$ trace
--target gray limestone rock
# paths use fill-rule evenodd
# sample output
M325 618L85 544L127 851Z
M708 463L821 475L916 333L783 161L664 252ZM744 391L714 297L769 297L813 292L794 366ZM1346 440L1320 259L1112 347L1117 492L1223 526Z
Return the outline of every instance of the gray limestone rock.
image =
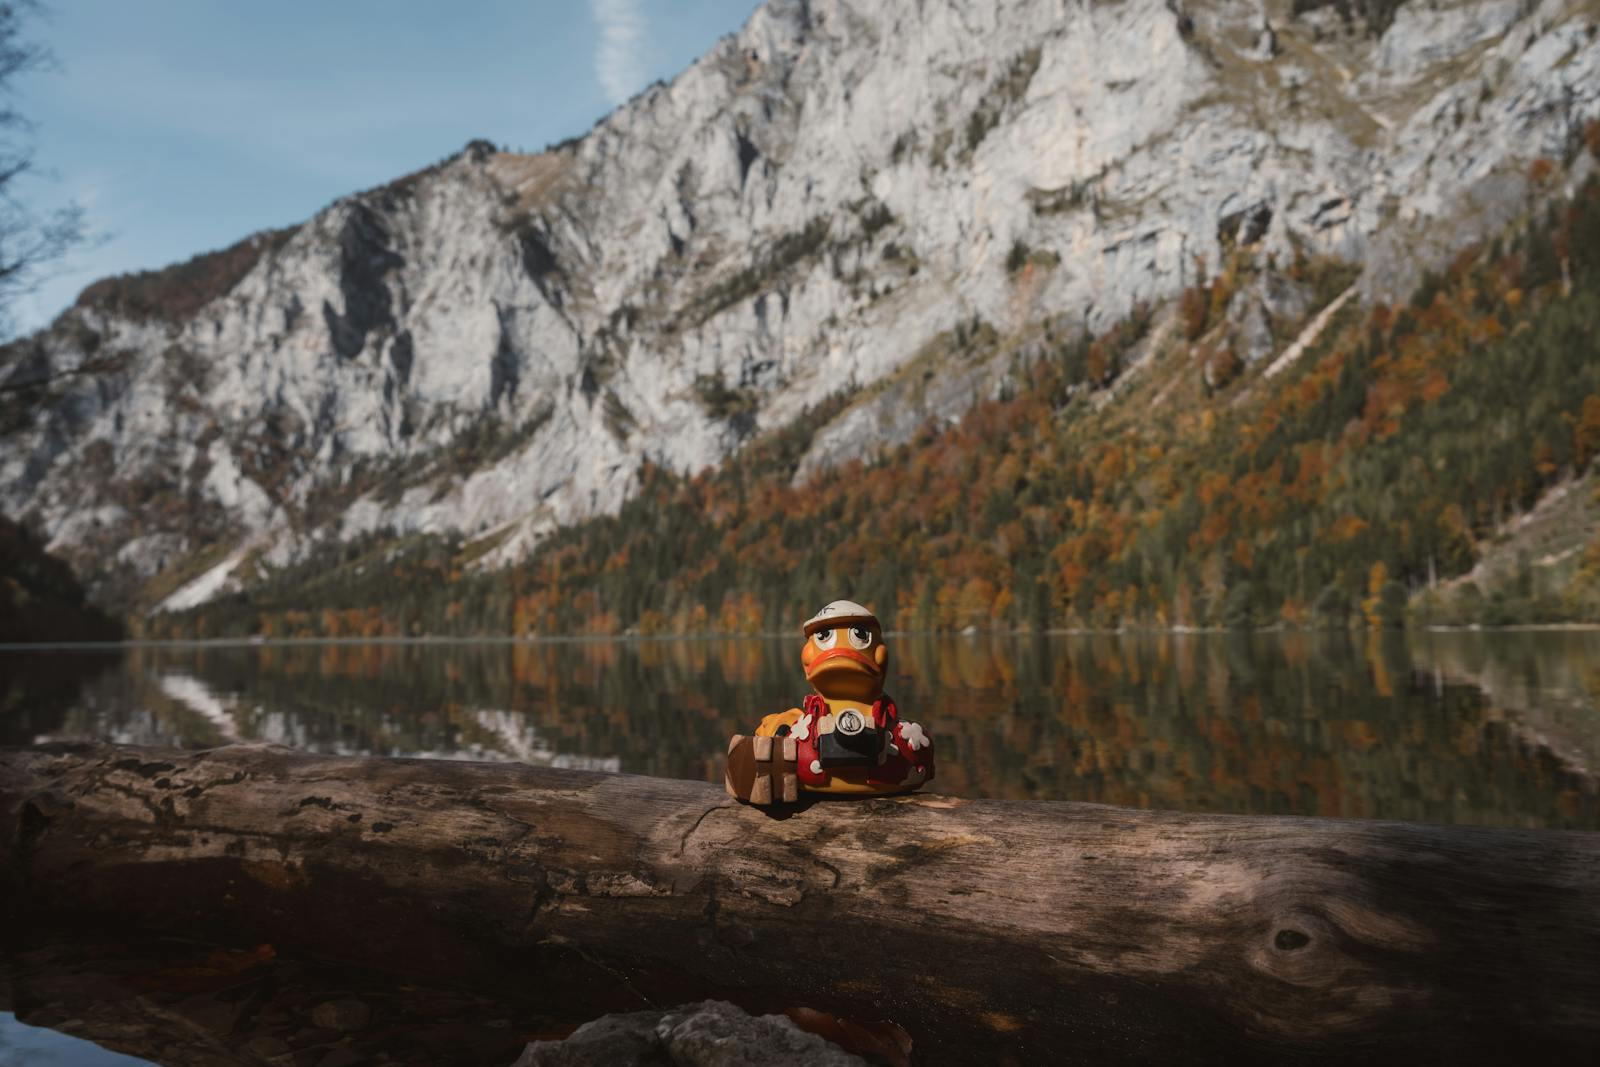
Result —
M529 1044L513 1067L779 1067L790 1064L811 1067L855 1067L867 1062L800 1028L783 1015L753 1016L727 1002L711 1001L684 1005L666 1012L650 1011L605 1016L584 1025L563 1041L542 1041Z
M1284 342L1283 332L1287 327L1300 321L1312 309L1313 295L1308 289L1275 272L1266 272L1256 276L1230 299L1226 314L1236 340L1236 353L1247 365L1271 358Z

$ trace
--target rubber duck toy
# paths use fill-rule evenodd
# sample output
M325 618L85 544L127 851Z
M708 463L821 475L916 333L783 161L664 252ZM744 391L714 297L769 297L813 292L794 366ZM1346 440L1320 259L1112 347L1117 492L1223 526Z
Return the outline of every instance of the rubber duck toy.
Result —
M799 707L765 716L753 736L733 735L728 748L724 783L730 796L757 805L797 802L800 792L841 795L885 795L915 790L934 777L933 742L920 725L900 719L895 703L883 690L890 657L879 621L868 609L847 599L827 604L804 624L805 642L800 659L812 691Z

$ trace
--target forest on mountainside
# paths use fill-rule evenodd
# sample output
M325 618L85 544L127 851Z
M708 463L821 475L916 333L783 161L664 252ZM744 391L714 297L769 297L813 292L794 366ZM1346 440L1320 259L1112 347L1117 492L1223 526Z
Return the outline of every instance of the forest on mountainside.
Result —
M89 601L84 589L67 564L46 552L43 545L23 526L0 515L0 643L99 640L117 640L123 636L120 625Z
M1146 309L1100 337L1054 337L1046 355L1016 365L1004 395L980 401L954 426L928 425L901 447L794 481L814 429L853 401L846 395L755 442L723 466L689 477L645 465L640 490L618 513L558 529L523 563L489 572L472 566L495 542L381 534L330 548L195 610L151 619L148 636L536 635L789 630L822 601L849 595L898 628L1344 627L1600 620L1600 531L1555 563L1520 559L1511 580L1488 588L1464 578L1549 491L1565 484L1599 505L1590 470L1600 449L1600 181L1592 178L1569 200L1555 191L1562 169L1540 160L1529 175L1543 191L1516 232L1466 248L1401 306L1346 304L1300 359L1272 378L1240 362L1220 314L1237 288L1261 270L1284 270L1329 303L1354 272L1303 254L1283 269L1236 248L1214 276L1169 308L1172 339L1135 368L1123 364L1160 318ZM959 348L1003 344L991 327L976 322L949 339ZM1600 157L1600 126L1589 129L1588 152Z

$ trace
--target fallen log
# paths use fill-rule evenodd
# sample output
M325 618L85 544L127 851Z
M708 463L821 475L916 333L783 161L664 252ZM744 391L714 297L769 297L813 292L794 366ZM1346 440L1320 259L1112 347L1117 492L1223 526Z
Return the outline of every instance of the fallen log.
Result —
M105 745L0 750L0 899L14 924L98 918L377 965L470 976L492 966L583 1015L721 996L759 1013L801 1005L861 1020L890 1019L911 1033L919 1062L1147 1061L1158 1058L1292 1061L1578 1057L1600 1052L1600 834L1138 811L1083 804L970 801L935 795L815 804L775 815L736 804L711 784L495 764L329 757L250 745L187 753Z

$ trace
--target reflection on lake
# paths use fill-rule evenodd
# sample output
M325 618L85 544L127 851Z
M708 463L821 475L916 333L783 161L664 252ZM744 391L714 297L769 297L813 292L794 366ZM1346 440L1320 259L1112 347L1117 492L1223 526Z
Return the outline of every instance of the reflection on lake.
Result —
M931 727L939 748L938 790L968 796L1081 800L1157 808L1386 818L1505 825L1600 828L1600 807L1590 773L1600 752L1600 635L1592 632L1493 633L1212 635L891 636L894 694L906 715ZM87 738L190 747L259 740L326 752L495 759L716 781L728 733L750 730L763 713L793 705L803 691L798 638L657 641L134 646L120 650L0 651L0 744Z

